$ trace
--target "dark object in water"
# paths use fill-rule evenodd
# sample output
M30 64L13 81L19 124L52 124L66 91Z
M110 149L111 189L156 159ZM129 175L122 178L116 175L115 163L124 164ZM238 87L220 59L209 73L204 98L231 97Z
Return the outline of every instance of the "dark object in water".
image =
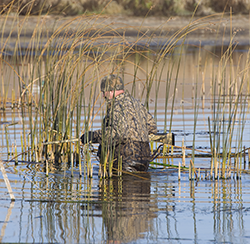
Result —
M145 142L141 142L129 141L129 142L117 144L112 153L111 151L111 157L112 155L114 156L110 159L113 160L113 167L117 169L118 169L118 160L121 156L122 158L122 170L125 171L131 172L142 171L147 171L151 157L151 152L150 148L149 143ZM99 145L97 156L98 156L101 162L104 162L104 159L102 157L102 147L103 146Z
M117 144L113 150L113 152L109 152L111 156L109 159L113 160L113 167L117 169L118 167L118 159L122 156L122 170L130 172L143 171L147 171L150 161L151 161L158 156L151 155L150 147L148 142L128 141L124 143ZM175 141L175 137L173 133L158 133L149 136L150 141L155 141L170 145L174 145ZM97 156L100 158L100 162L104 162L105 153L102 153L102 145L99 145ZM91 135L88 136L91 138Z

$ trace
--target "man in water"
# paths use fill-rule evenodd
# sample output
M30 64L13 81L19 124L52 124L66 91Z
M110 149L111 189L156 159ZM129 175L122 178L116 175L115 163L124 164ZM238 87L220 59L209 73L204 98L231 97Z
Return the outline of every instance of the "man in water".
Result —
M101 90L107 102L107 112L102 124L102 129L85 133L80 137L83 144L90 142L100 144L98 150L97 156L100 158L100 163L104 162L106 156L109 162L113 159L113 167L118 168L118 160L122 158L122 170L131 172L140 171L147 171L150 160L152 160L149 142L149 135L158 133L156 123L153 117L141 103L127 92L124 91L124 83L121 77L111 74L111 75L104 77L101 82Z

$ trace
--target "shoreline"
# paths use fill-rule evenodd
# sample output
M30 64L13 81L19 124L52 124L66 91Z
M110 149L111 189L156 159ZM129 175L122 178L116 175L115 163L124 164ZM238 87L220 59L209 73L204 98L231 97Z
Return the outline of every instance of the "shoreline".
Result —
M152 39L157 45L162 44L169 39L173 39L177 33L183 33L188 32L186 42L197 45L218 45L223 44L228 46L234 36L233 41L239 45L250 45L250 33L249 35L250 23L249 16L245 15L225 16L219 15L209 16L201 18L196 17L192 19L188 17L149 17L145 18L139 17L131 17L122 15L114 16L102 16L98 15L86 16L67 17L44 15L46 16L8 16L8 20L3 14L0 18L0 23L2 27L2 32L0 44L0 48L4 47L4 50L11 50L14 48L17 38L20 38L21 49L27 47L28 43L36 35L41 35L40 41L43 42L42 47L52 36L61 37L67 37L72 38L80 33L83 39L95 38L97 42L103 42L117 39L132 42L141 39Z

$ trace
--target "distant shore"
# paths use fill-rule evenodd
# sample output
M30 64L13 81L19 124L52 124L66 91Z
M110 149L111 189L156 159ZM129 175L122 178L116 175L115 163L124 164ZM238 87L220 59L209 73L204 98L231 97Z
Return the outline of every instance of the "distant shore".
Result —
M250 9L249 0L200 0L156 0L83 0L79 0L75 1L63 0L1 0L0 9L0 13L4 13L9 12L18 13L21 15L35 15L44 14L70 16L74 16L84 14L107 14L111 15L118 14L123 14L131 16L187 16L191 16L195 12L195 16L205 16L223 12L227 13L231 12L235 14L249 14Z
M87 38L97 33L101 34L102 40L107 40L116 36L120 38L126 38L126 40L138 39L138 37L165 39L172 37L178 32L191 23L187 40L204 45L217 41L214 45L223 44L227 45L235 34L233 41L239 45L249 45L250 36L249 29L250 23L248 15L236 15L231 18L229 16L215 15L211 17L196 17L192 19L189 17L144 17L129 17L125 15L110 16L98 15L87 16L83 15L75 17L70 16L66 17L55 15L33 16L20 16L12 15L7 17L3 15L0 18L0 24L5 27L1 30L2 38L0 42L0 49L8 38L8 45L11 46L12 40L13 44L18 36L24 46L34 34L42 33L44 43L49 38L56 33L59 35L65 35L66 31L70 35L82 31Z

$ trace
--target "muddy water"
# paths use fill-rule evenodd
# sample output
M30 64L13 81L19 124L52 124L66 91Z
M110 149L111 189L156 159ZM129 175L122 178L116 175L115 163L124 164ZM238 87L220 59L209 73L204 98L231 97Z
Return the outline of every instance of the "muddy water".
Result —
M71 176L71 167L67 162L63 165L50 165L49 177L46 177L44 165L32 162L27 155L19 158L18 166L14 162L4 163L16 201L11 203L2 175L0 179L0 242L65 243L205 243L250 243L250 175L243 172L239 180L233 173L230 179L224 180L213 180L205 179L206 173L203 169L201 173L202 179L198 181L194 180L190 181L188 171L181 172L181 178L179 182L177 169L160 167L150 169L148 173L136 175L125 175L121 178L103 179L98 178L98 163L93 155L92 159L93 169L93 179L79 178L79 165L74 165L73 176ZM210 142L208 124L208 118L215 119L223 119L214 115L214 108L217 104L216 97L211 96L211 82L214 69L219 66L221 48L216 51L213 47L203 46L202 51L190 49L186 49L181 62L176 92L172 129L176 136L176 146L182 146L182 138L189 149L193 146L203 152L210 151ZM10 145L17 144L17 151L21 153L21 144L20 137L21 127L19 123L22 118L20 110L16 108L14 110L9 107L6 111L0 113L1 139L0 144L2 160L12 159L7 152L6 142L5 125L8 125L8 137ZM156 86L152 89L149 106L150 110L155 116L159 130L164 130L166 84L167 70L163 70L157 98ZM238 147L239 138L246 148L250 147L249 91L245 86L246 99L240 102L246 110L244 120L239 112L232 144L234 149ZM240 47L232 57L236 68L244 69L247 58L248 47ZM194 166L209 169L211 158L196 156ZM129 91L132 87L129 82L133 73L133 66L124 66L126 87ZM19 89L14 78L4 84L6 90L14 90L17 94ZM141 63L141 69L138 74L138 79L145 80L145 71L150 64L146 61ZM134 95L143 100L142 92L144 88L137 85ZM164 162L177 166L182 158L172 158ZM174 87L172 86L167 109L171 111ZM93 128L100 128L100 117L96 116ZM245 167L243 160L241 166L248 170L249 155L247 153ZM244 126L244 132L241 138L237 137ZM36 85L34 95L38 94L40 88ZM194 132L194 122L197 114L196 129ZM169 112L167 118L167 127L170 123ZM180 57L177 50L174 57ZM161 158L156 162L163 162ZM6 66L4 71L9 72ZM31 64L24 66L29 68ZM188 157L185 163L189 163Z

